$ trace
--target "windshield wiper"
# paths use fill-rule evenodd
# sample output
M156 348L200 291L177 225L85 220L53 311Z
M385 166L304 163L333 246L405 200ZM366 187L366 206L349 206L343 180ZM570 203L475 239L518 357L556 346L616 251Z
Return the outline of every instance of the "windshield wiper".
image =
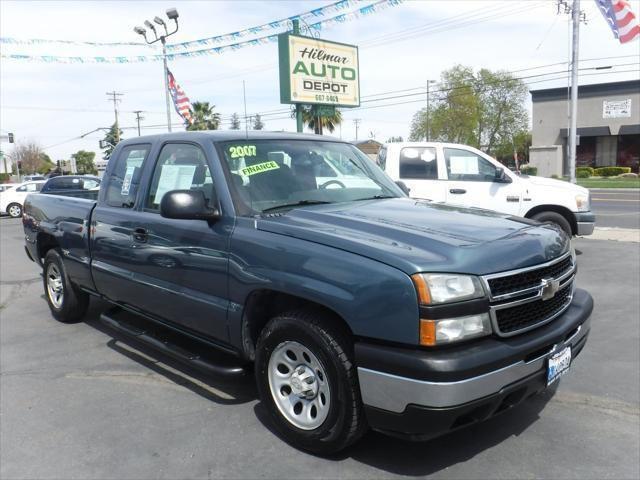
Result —
M280 209L287 208L294 208L300 206L313 205L324 204L328 204L333 203L328 201L306 200L301 200L301 201L293 203L288 204L284 204L271 207L262 210L262 213L264 213Z
M381 199L400 198L392 195L385 195L379 194L369 197L359 198L352 201L361 201L368 200Z

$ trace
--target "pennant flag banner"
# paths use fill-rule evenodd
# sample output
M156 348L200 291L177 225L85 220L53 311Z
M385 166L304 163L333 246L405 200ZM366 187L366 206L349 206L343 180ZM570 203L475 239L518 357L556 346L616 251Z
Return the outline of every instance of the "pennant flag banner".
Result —
M636 17L632 11L630 6L627 0L595 0L602 14L612 31L614 36L621 43L626 43L636 39L640 38L640 26Z
M81 56L32 55L20 54L8 54L2 53L1 57L13 60L47 63L79 64L88 63L117 64L162 61L164 57L160 54L131 56L93 56L89 57ZM376 2L347 13L342 13L331 18L306 25L307 28L301 28L303 34L311 35L332 26L361 18L401 4L403 0L380 0ZM279 32L257 38L231 44L210 47L197 50L167 54L167 60L172 61L187 58L215 55L247 47L277 42ZM280 27L289 27L288 23L272 22ZM345 0L337 4L350 4L352 0ZM201 41L209 41L207 38Z

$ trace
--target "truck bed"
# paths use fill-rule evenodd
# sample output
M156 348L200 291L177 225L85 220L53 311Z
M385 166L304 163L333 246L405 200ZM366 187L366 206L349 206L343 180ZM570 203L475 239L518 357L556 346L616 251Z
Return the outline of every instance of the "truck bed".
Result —
M96 205L96 200L59 195L39 194L34 193L28 195L25 201L23 219L27 252L34 261L41 264L42 260L39 248L49 242L54 242L59 246L68 262L68 273L79 286L94 289L90 271L90 234L91 214Z

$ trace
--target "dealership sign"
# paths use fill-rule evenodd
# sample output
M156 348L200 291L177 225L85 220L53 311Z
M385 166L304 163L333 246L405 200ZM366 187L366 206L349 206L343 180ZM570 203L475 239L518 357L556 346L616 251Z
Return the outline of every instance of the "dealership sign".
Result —
M631 118L631 99L627 99L625 100L619 100L611 101L603 100L603 118Z
M356 107L360 105L358 50L356 46L285 33L279 36L280 94L282 103L292 103Z

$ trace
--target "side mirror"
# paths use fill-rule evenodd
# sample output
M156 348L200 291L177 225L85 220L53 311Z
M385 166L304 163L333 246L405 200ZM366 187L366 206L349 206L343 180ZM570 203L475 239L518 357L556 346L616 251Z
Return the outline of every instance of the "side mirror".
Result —
M395 182L398 187L408 196L410 195L410 190L405 183L399 180Z
M494 182L501 183L511 183L512 181L510 177L506 174L503 168L502 168L497 167L495 173Z
M172 190L163 195L160 205L160 213L162 217L176 219L190 219L209 220L214 221L219 219L221 215L218 209L209 207L203 192L198 190Z

